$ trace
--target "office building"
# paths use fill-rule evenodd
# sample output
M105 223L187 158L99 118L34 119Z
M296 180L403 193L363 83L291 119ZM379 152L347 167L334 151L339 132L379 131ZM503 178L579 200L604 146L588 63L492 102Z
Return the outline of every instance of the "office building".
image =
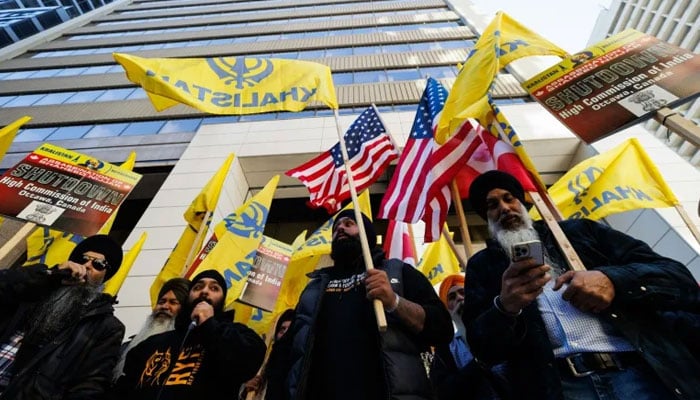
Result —
M111 2L110 0L4 0L0 2L0 48L7 46L18 41L55 26L70 19L81 15Z
M13 45L0 54L0 124L6 124L26 114L34 118L21 132L0 167L10 167L44 140L120 164L132 149L138 152L136 170L145 177L121 209L113 234L126 240L127 250L144 230L150 235L120 294L117 314L127 325L127 334L135 332L148 312L148 289L184 229L183 211L230 152L237 154L214 217L215 223L234 210L276 174L280 174L331 147L338 140L334 118L328 109L313 107L298 113L283 112L240 116L211 116L182 105L157 113L142 90L130 82L110 54L116 51L146 57L199 57L232 56L293 58L319 62L331 66L339 102L342 130L365 108L374 102L399 145L407 139L426 76L433 76L450 88L456 75L456 65L465 59L476 38L491 18L474 12L468 1L424 0L351 1L347 0L292 0L246 1L200 0L141 1L118 0L88 14ZM503 71L496 80L494 97L517 131L546 183L552 184L576 161L587 154L587 147L529 97L519 84L520 76L516 67L513 74ZM282 176L265 232L269 236L289 242L303 229L313 230L329 217L324 211L306 209L307 190L296 180ZM657 214L644 212L632 219L612 221L633 234L650 223L667 239L653 243L662 252L678 254L680 245L684 259L700 277L699 250L678 237L680 228ZM659 145L653 152L694 169L693 180L700 182L697 171L657 139L648 137ZM473 241L482 242L486 232L482 222L471 213L467 216ZM386 185L386 177L370 188L375 211ZM541 67L537 59L522 69ZM456 218L448 219L452 230L456 230Z

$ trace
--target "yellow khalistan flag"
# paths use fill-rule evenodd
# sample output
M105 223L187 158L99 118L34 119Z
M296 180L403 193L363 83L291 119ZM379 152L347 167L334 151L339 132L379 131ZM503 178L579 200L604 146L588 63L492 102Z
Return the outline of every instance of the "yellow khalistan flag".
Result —
M235 301L240 295L246 280L253 266L258 247L263 237L263 233L270 207L279 179L279 175L275 175L266 185L263 189L217 225L217 229L224 226L226 230L221 237L217 235L218 241L214 247L192 273L192 277L204 270L218 270L226 281L228 288L225 309L232 309Z
M27 260L24 265L29 265L37 263L41 263L51 266L62 263L68 259L75 246L83 240L83 236L44 227L39 227L30 234L26 240L27 246ZM109 234L110 231L118 212L118 208L112 214L98 232L98 234ZM119 167L132 171L135 164L136 156L136 152L131 152L127 158Z
M16 134L20 127L32 118L28 116L24 116L4 127L0 129L0 159L1 161L4 157L14 139Z
M422 272L428 279L433 286L438 284L448 276L454 274L460 273L459 263L455 255L443 235L440 235L439 240L429 244L424 253L416 268Z
M597 220L612 214L635 209L672 207L680 203L677 199L650 158L636 138L632 138L606 152L585 160L572 168L549 189L549 194L565 218L586 218Z
M282 110L293 111L301 111L312 101L321 102L336 110L338 106L329 66L308 61L247 57L179 58L143 58L126 54L113 53L114 59L126 69L127 78L145 89L155 108L160 111L181 103L185 104L207 113L234 115L262 113Z
M147 233L143 232L137 242L133 246L125 255L118 271L111 279L106 282L103 292L111 295L116 296L132 267L142 248L147 237Z
M320 227L300 246L296 248L285 273L276 306L277 310L283 311L288 308L294 308L302 291L310 279L305 275L318 268L327 266L332 263L329 257L331 252L332 230L335 215ZM368 189L357 196L361 211L371 219L372 215ZM353 203L351 202L342 210L353 209Z
M464 64L457 77L443 108L435 136L436 141L441 144L446 142L449 138L467 118L476 118L483 126L487 126L484 117L489 111L487 95L498 72L512 61L526 56L549 55L564 57L568 55L565 51L522 25L503 12L498 12L495 18L484 31L472 50L470 55Z
M210 225L211 216L205 221L205 216L209 211L213 212L218 202L220 194L234 156L230 154L219 169L206 184L188 208L183 215L188 225L187 225L165 264L152 284L150 289L151 307L155 306L157 302L157 296L163 284L173 278L183 276L187 266L185 264L191 251L196 255L200 251L206 235L197 235L204 221L204 230Z

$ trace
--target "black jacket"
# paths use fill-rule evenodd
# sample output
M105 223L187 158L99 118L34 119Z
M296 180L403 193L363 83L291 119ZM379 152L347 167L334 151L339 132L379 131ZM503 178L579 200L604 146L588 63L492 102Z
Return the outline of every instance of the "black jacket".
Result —
M240 323L233 323L231 313L223 313L207 320L190 331L186 325L178 327L174 330L152 336L130 350L127 356L122 377L118 379L113 394L115 399L142 400L198 399L208 399L219 398L222 394L229 393L234 397L241 385L255 375L262 363L266 350L265 342L253 331Z
M403 297L423 306L426 316L424 331L417 335L408 332L393 315L387 314L388 329L384 334L378 334L378 350L382 352L381 362L388 397L392 399L429 399L433 397L427 376L419 353L427 350L428 346L448 343L452 334L452 324L449 314L424 276L410 265L398 262L397 272L386 271L392 282L392 288ZM314 383L308 381L309 370L314 343L314 331L324 292L329 280L327 268L310 273L311 280L301 294L296 310L296 319L285 336L274 345L281 348L279 357L285 361L278 364L282 371L272 371L272 376L286 377L287 395L293 399L304 399L307 391L307 386ZM420 289L420 293L429 293L429 298L424 299L415 298L419 288L407 286L400 287L407 280L400 275L412 274L411 281L425 282ZM383 252L375 252L375 265L382 269L387 270L389 262L383 262ZM396 274L398 281L392 279Z
M101 399L110 382L112 371L118 359L120 346L124 333L124 326L113 314L113 297L103 294L88 305L88 309L78 321L63 331L55 340L41 348L33 357L20 365L15 365L15 373L0 399L22 400L61 399ZM38 301L47 293L61 284L46 274L46 265L40 265L9 269L0 271L0 343L5 343L14 332L21 326L25 312L30 303Z
M489 368L474 359L462 368L457 366L448 344L436 347L430 371L430 378L433 389L438 400L492 400L509 398L507 383L503 380Z
M615 297L611 306L599 316L614 325L641 354L671 391L680 390L679 398L700 400L700 379L697 373L700 366L675 334L664 327L660 313L666 311L681 310L697 298L698 286L689 271L680 263L656 254L643 242L594 221L582 219L562 221L560 225L587 269L602 271L615 285ZM561 385L552 350L536 301L526 307L518 318L513 318L503 315L493 307L493 298L500 293L501 276L510 263L505 252L495 241L490 241L487 248L479 252L468 261L463 317L471 350L477 359L490 364L508 362L513 392L523 398L552 399L562 398ZM539 221L535 225L548 254L558 266L566 266L563 256L557 247L551 232Z

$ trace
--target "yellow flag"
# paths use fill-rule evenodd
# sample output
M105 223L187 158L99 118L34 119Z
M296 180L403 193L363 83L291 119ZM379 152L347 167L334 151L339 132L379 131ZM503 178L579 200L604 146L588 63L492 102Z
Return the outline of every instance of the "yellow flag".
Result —
M120 268L114 276L106 282L103 292L111 295L116 296L124 282L141 250L147 237L147 233L143 232L137 242L133 246L125 255Z
M110 232L117 215L118 211L119 210L115 210L108 219L102 227L98 233L101 234L107 234ZM135 165L136 157L136 152L132 151L124 162L119 166L132 172Z
M0 160L2 160L12 143L14 139L16 134L20 127L32 118L28 116L24 116L4 127L0 129Z
M24 265L31 265L37 263L41 263L51 266L62 263L68 259L75 246L83 240L83 236L51 229L47 227L39 227L33 231L27 239L27 260ZM118 208L110 216L98 232L98 234L109 234L110 231L118 212ZM132 151L127 158L120 166L122 168L132 172L136 158L136 153Z
M225 234L218 236L218 241L214 247L192 273L193 277L201 271L213 269L219 271L225 279L228 288L225 308L230 309L234 307L234 302L240 295L246 279L252 268L258 247L263 237L263 233L273 196L279 180L279 175L275 175L261 191L246 202L235 212L226 217L219 225L226 228Z
M201 223L202 218L206 211L213 211L219 199L222 188L234 157L234 153L231 153L216 173L205 186L186 211L184 215L185 220L192 224Z
M572 168L549 189L550 196L565 218L587 218L595 220L617 213L634 209L672 207L680 203L677 199L650 158L636 138L632 138L606 152L585 160Z
M460 273L459 263L455 255L443 235L441 235L438 241L430 243L426 249L417 267L428 279L433 286L438 284L448 276L454 274Z
M134 165L135 167L136 157L136 153L137 152L133 151L127 156L127 158L119 167L124 168L130 171L133 171Z
M143 87L157 111L161 111L178 104L182 103L208 113L232 115L251 114L284 110L291 111L301 111L312 101L321 102L336 110L338 106L329 66L307 61L250 57L224 57L202 58L156 58L148 59L126 54L113 53L115 60L123 66L129 80Z
M474 47L459 73L445 103L435 136L436 142L443 144L458 128L467 118L475 118L485 127L484 117L489 111L487 95L498 72L512 61L526 56L549 55L564 57L568 55L565 51L522 25L503 12L498 12L495 18L484 31Z
M151 307L156 306L158 294L163 284L173 278L183 276L186 267L185 263L191 251L196 255L201 248L206 235L198 236L198 232L208 211L214 211L234 156L230 154L219 169L206 184L185 212L183 216L188 224L184 230L165 264L152 284L150 289ZM211 218L211 213L204 227L208 228Z

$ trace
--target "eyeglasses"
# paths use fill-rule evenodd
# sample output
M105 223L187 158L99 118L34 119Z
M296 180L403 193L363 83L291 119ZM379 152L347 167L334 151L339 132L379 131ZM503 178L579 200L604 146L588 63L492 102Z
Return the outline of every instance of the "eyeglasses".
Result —
M83 261L86 262L90 261L94 269L99 270L97 271L102 271L108 268L109 266L108 262L106 260L97 258L86 254L84 254L83 257Z

